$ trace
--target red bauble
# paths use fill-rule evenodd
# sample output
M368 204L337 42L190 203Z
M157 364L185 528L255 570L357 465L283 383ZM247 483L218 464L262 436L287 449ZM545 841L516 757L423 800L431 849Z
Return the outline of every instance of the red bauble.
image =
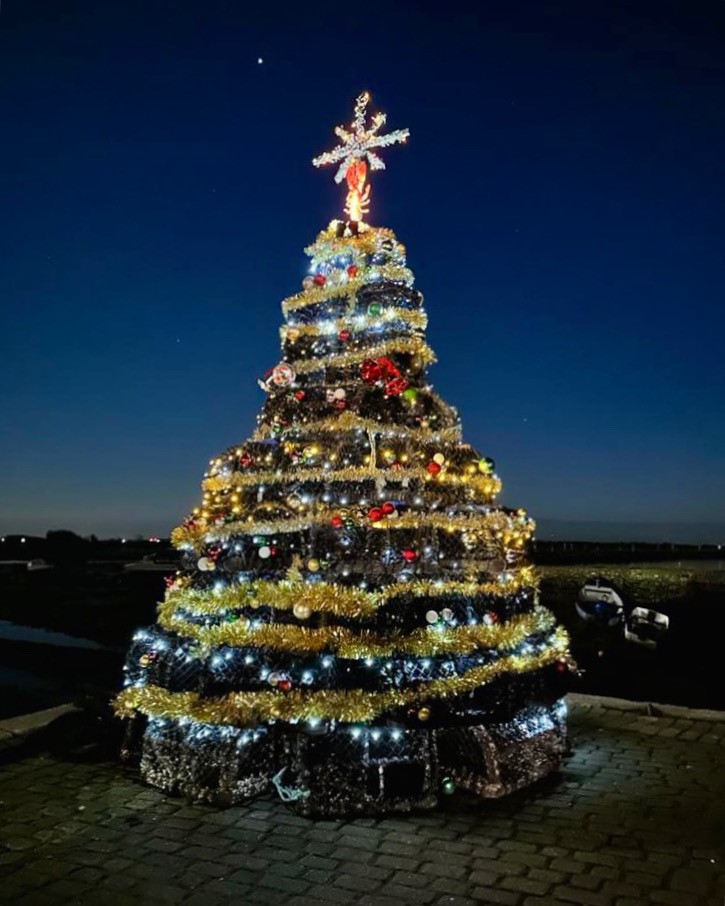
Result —
M338 332L338 339L343 342L348 342L351 337L351 333L348 329L344 329Z
M401 555L406 562L411 563L415 561L418 556L417 552L411 549L404 549Z
M396 505L391 502L384 502L381 508L384 515L389 515L396 511Z
M326 276L322 274L318 274L313 277L313 283L318 286L323 286L326 282Z
M347 272L350 277L354 277L357 275L358 271L358 267L355 265L351 265L347 268Z
M293 685L291 679L282 679L277 683L277 688L283 692L289 692L292 688Z
M362 380L366 383L372 384L376 383L383 378L383 369L378 362L371 360L365 360L361 365L361 374Z
M253 459L249 452L245 451L240 455L238 460L240 465L244 468L248 467L253 464Z
M373 522L380 521L383 517L383 509L378 507L374 507L369 510L368 515L369 519Z
M385 387L385 397L401 395L409 386L409 382L405 378L397 376L399 377L393 377L387 380Z
M556 666L557 671L561 673L565 672L567 670L567 666L566 663L562 662L558 662Z
M342 410L346 409L347 408L347 404L346 400L342 399L337 399L339 400L335 400L334 404L337 409Z
M306 394L304 390L299 390L294 393L294 395L295 399L299 401L303 400L305 398Z
M434 461L432 461L427 464L426 468L429 474L435 476L439 474L442 469L441 465Z
M334 515L331 519L331 523L332 527L336 528L341 528L343 525L343 518L339 515Z

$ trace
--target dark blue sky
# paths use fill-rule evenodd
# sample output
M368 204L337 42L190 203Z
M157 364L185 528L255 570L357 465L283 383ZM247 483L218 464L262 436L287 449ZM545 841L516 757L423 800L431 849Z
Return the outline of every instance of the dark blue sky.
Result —
M386 152L387 171L374 175L372 222L392 227L405 244L430 316L429 339L441 359L431 375L438 390L461 410L466 438L497 461L507 501L542 519L703 524L725 520L725 365L725 4L718 2L545 3L244 3L234 0L4 1L0 13L1 351L0 529L32 532L60 526L98 534L167 531L197 502L200 477L210 456L250 434L262 396L255 379L278 360L279 301L299 288L306 262L301 249L341 210L342 192L309 159L332 145L334 124L349 121L353 98L367 87L392 128L410 127L410 143Z

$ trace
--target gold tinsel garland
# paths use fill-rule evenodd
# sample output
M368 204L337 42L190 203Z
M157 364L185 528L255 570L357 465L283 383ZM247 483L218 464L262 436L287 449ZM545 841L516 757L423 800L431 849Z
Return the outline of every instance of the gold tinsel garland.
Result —
M388 483L399 483L405 481L415 480L442 485L449 484L465 484L477 490L490 502L501 490L501 482L497 477L485 475L465 475L448 469L438 474L435 478L423 467L404 468L395 470L389 467L354 466L331 469L324 469L319 466L312 468L302 468L292 465L286 471L244 472L234 472L226 477L212 476L203 481L202 489L211 493L229 488L276 484L294 484L302 482L317 482L323 484L334 482L355 482L385 478Z
M561 627L552 635L550 647L537 654L507 656L493 663L476 667L460 676L423 683L414 688L381 692L368 692L361 690L290 691L238 692L215 698L204 698L197 692L173 693L154 685L126 688L117 697L113 706L120 717L130 717L137 711L156 718L186 718L205 723L241 725L274 721L334 720L351 723L371 721L386 711L401 707L419 706L438 698L445 698L470 692L505 674L521 674L533 671L558 661L568 661L568 637Z
M169 620L180 610L199 615L211 615L245 607L271 606L281 610L289 610L298 605L306 606L313 613L322 613L354 619L373 616L379 608L398 597L442 599L458 595L470 597L482 596L507 597L523 589L536 587L534 567L524 566L511 571L511 578L507 583L493 582L419 580L408 582L398 582L373 591L333 583L315 582L255 580L247 583L226 586L217 590L201 590L190 587L170 587L158 611L160 620Z
M296 654L317 653L334 653L343 658L356 659L397 655L422 657L445 654L466 655L484 647L510 651L531 635L551 630L555 624L554 616L544 608L537 608L534 612L516 617L504 624L453 627L448 629L420 628L404 636L382 635L369 630L352 630L338 626L325 626L315 629L289 624L262 624L254 629L252 621L245 618L212 626L204 626L175 617L159 620L160 626L201 644L204 653L221 646L262 648Z
M279 330L282 341L289 340L293 342L300 336L323 336L336 333L344 329L351 329L354 335L356 323L354 319L341 317L331 322L334 329L330 330L323 330L317 323L299 324L283 324ZM424 331L428 322L428 318L425 312L415 309L411 310L397 306L388 306L381 315L380 320L400 321L404 322L411 328Z
M422 443L449 442L461 441L461 425L436 430L426 427L391 426L372 419L363 418L350 411L344 411L340 414L315 421L295 423L280 430L269 423L262 423L254 432L252 440L264 440L274 437L284 438L300 435L313 435L317 433L331 433L340 434L345 431L371 431L383 437L407 439Z
M345 279L345 283L336 283L328 282L321 286L313 286L282 301L282 312L286 316L291 312L306 307L323 303L338 296L342 298L354 294L364 286L374 284L370 279L370 270L374 268L378 273L380 280L401 283L411 286L415 280L411 271L405 266L394 264L377 265L367 266L358 276Z
M338 221L332 221L328 227L318 233L314 243L304 249L304 254L313 259L322 259L326 260L348 254L352 251L364 255L370 255L380 250L382 240L399 247L401 256L405 254L405 247L399 242L393 230L386 227L373 227L363 221L359 226L359 234L345 237L337 236Z
M419 356L423 366L436 362L436 358L434 352L420 336L394 338L378 344L359 349L354 349L338 355L328 355L318 358L308 358L289 361L298 374L303 374L318 371L329 368L346 367L361 363L367 360L399 353L410 354Z
M240 520L216 523L198 523L180 526L173 530L171 536L172 544L177 547L190 546L195 549L201 549L206 543L244 534L261 535L272 535L301 532L316 526L329 525L331 517L338 511L326 509L322 512L307 514L301 517L257 522L251 514L246 521ZM478 531L488 539L501 541L503 547L508 547L504 535L512 531L512 518L500 511L474 515L459 514L453 515L431 512L414 512L403 513L399 518L369 524L372 530L438 529L452 533L460 531ZM519 552L535 531L535 523L531 520L513 534L514 542L509 547Z

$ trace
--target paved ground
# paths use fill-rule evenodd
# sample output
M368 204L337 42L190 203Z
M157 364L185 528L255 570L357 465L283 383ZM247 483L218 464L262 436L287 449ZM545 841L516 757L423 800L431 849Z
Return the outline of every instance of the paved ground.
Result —
M166 797L138 783L116 764L85 759L12 755L0 767L0 901L17 904L106 904L179 903L207 906L224 901L277 904L350 903L373 906L400 904L608 904L723 904L725 881L723 809L725 720L701 719L697 714L648 716L592 699L574 702L571 721L574 753L559 778L502 801L480 803L451 799L443 811L398 819L315 823L295 816L271 799L227 811L217 811Z

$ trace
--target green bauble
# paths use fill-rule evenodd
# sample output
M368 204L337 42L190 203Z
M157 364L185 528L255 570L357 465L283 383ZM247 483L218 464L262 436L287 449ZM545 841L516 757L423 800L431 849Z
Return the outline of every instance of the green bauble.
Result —
M368 306L367 312L369 316L375 317L379 316L384 308L380 303L374 302Z
M495 464L494 460L489 457L485 457L479 460L478 465L479 470L483 473L489 475L493 473L495 469Z
M403 399L411 403L417 402L416 401L420 392L415 388L409 386L402 394Z

